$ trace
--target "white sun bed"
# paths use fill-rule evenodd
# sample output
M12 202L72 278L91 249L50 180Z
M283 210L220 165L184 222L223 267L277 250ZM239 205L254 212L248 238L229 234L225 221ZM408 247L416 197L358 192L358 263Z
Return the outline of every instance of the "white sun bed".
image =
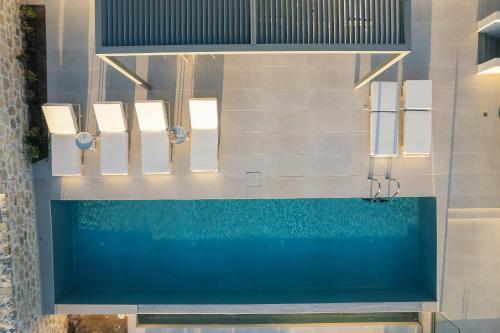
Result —
M403 152L405 156L429 156L431 152L432 122L432 81L428 80L409 80L404 82L403 88L404 104L403 139Z
M77 121L71 104L52 104L48 103L41 106L51 135L51 154L52 176L76 176L81 175L81 161L82 153L80 149L76 146L75 139L78 129Z
M191 122L191 172L214 172L218 171L219 125L218 120L217 98L204 98L196 99L194 98L189 100L189 106Z
M376 81L371 83L370 92L370 155L374 157L392 157L398 155L398 121L399 99L399 92L397 82L384 82Z
M164 101L143 101L134 103L141 134L141 143L142 165L143 174L167 174L171 172L170 145L168 130L168 124Z
M122 102L100 102L94 104L94 109L100 134L100 166L102 175L128 175L128 141L127 124Z

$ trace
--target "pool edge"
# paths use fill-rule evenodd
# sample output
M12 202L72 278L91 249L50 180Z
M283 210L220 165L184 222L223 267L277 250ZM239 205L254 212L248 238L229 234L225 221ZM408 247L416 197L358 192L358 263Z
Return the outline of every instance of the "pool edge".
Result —
M435 312L438 308L438 302L384 302L374 303L329 303L317 304L313 303L307 304L251 304L211 305L147 305L143 304L133 305L113 305L91 304L55 304L55 314L116 314L120 313L127 314L292 314L315 313L381 312Z

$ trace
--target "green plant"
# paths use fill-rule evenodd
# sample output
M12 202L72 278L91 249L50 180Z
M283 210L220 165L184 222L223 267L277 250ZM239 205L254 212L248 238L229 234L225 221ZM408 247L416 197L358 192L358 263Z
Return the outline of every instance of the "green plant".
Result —
M22 21L21 24L21 28L24 34L27 35L33 35L34 31L34 29L28 22L24 21Z
M33 90L27 89L26 88L25 93L26 99L28 103L28 104L33 101L35 100L36 96L35 92Z
M29 57L27 53L26 52L22 52L22 53L16 56L16 59L25 67L29 60Z
M25 73L25 78L27 82L32 83L36 82L38 79L38 77L36 73L35 73L31 70L26 70Z
M32 19L36 17L36 14L31 5L21 5L20 8L20 14L21 18L25 18Z
M23 136L23 141L24 145L23 152L25 159L33 163L44 159L48 157L48 131L41 114L41 106L46 100L46 89L45 76L46 70L44 67L46 60L45 56L44 11L38 9L36 5L20 5L19 10L20 27L23 39L23 51L17 56L17 60L21 63L24 73L24 93L25 101L28 107L29 131ZM38 18L38 13L42 14Z
M37 127L31 127L25 135L23 140L24 142L24 147L23 154L25 159L31 163L34 163L44 159L48 156L48 135L41 128Z
M21 5L20 8L19 14L21 22L21 31L22 29L25 45L27 41L28 42L33 41L35 36L35 30L33 26L33 21L37 16L33 8L33 6L29 5Z
M38 148L38 147L30 145L27 144L23 153L25 160L31 163L34 163L39 160L40 156L40 152Z

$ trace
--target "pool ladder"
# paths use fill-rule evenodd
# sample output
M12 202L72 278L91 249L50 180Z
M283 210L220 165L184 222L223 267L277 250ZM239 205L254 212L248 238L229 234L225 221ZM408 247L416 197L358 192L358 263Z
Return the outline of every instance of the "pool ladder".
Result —
M377 178L373 177L373 175L370 171L368 175L368 180L369 180L371 185L370 190L370 195L369 200L370 198L372 202L375 202L379 200L380 199L379 196L381 192L382 189L380 181ZM373 196L373 185L374 181L377 185L377 190L375 194Z
M390 173L386 173L385 176L385 178L388 182L388 198L393 198L397 196L399 194L400 190L400 182L396 179L392 177L391 177ZM395 182L396 184L396 190L392 195L390 192L391 186L391 182Z
M380 195L382 191L382 187L381 183L378 179L374 177L373 172L373 166L374 162L373 157L370 160L370 167L368 175L368 179L370 182L370 195L369 199L373 202L387 201L388 200L394 198L399 195L400 191L400 182L396 178L392 177L391 173L392 165L392 160L388 158L387 163L385 177L385 181L386 179L388 183L387 192L387 197L381 197ZM391 194L391 184L395 182L396 190ZM373 183L377 183L375 194L373 194Z

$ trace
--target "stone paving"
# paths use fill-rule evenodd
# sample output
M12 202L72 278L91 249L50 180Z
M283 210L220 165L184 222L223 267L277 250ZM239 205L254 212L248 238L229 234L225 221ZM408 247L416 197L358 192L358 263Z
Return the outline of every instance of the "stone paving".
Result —
M16 58L21 48L21 36L18 17L18 2L14 0L0 0L0 7L0 200L1 215L0 224L0 332L65 332L66 320L65 316L41 316L38 251L34 207L34 200L31 167L23 158L23 135L27 128L27 108L23 101L23 85L22 70Z

